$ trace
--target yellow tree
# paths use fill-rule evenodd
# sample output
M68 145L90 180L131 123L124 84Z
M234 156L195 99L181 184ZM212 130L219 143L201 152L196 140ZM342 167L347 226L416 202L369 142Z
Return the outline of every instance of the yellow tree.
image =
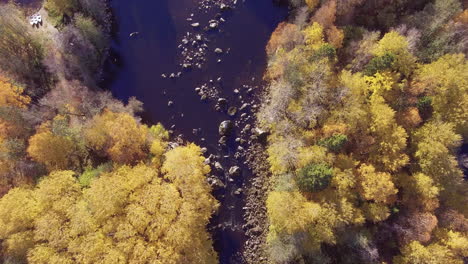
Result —
M34 244L34 221L41 211L39 204L32 190L20 188L14 188L7 194L0 199L0 238L2 241L2 246L6 254L13 257L22 258L26 257L26 253Z
M85 131L85 136L88 145L95 150L103 152L109 156L115 162L123 164L133 164L145 157L146 157L148 148L147 143L148 128L145 126L138 123L133 117L126 113L115 113L106 109L103 113L94 117L89 126Z
M414 86L418 87L427 93L432 99L432 106L436 117L444 121L455 124L456 131L466 137L468 134L468 102L468 64L463 54L450 54L442 57L430 64L424 65L417 71L414 81Z
M82 195L81 188L72 171L56 171L43 179L37 186L35 193L41 212L34 220L35 225L34 230L35 247L28 254L28 258L31 263L42 263L53 262L57 259L66 263L71 261L71 254L66 251L73 238L71 230L69 213L75 205L77 201Z
M358 190L360 194L364 199L389 204L394 200L395 196L398 191L395 187L390 174L384 172L380 172L376 171L372 165L368 164L362 164L358 170L359 188Z
M395 61L392 66L394 70L398 71L402 73L406 76L409 76L412 72L414 70L416 59L409 51L408 45L409 44L406 38L395 31L388 32L384 36L371 51L374 56L383 56L387 54L395 55Z
M307 26L303 31L305 42L306 47L311 50L314 51L321 47L324 43L325 44L323 32L323 28L319 23L315 22L311 25Z
M461 136L455 133L453 124L434 121L431 122L427 123L416 131L413 137L415 151L414 155L418 161L418 165L421 169L421 172L431 177L439 184L443 184L457 182L462 178L462 173L453 154L454 149L459 146L461 142Z
M204 159L200 148L194 144L189 144L189 145L173 149L166 153L165 157L165 161L162 167L162 172L164 173L164 177L172 182L181 193L184 198L197 204L202 211L199 211L200 222L207 221L216 208L218 203L210 193L211 188L206 181L206 176L210 171L210 167L204 163Z
M12 81L4 77L0 76L0 107L5 107L7 106L24 108L29 104L31 99L27 96L22 94L24 90L23 88L12 83Z
M405 174L400 177L400 181L403 186L403 199L408 207L425 211L432 211L438 207L439 203L438 198L440 190L440 187L435 184L432 178L422 173L417 173L410 176Z
M320 211L320 207L318 204L310 202L298 191L291 192L285 191L274 191L269 194L266 204L270 223L270 230L274 233L279 233L283 232L290 234L301 231L306 231L317 217L319 216Z
M44 164L49 171L60 169L66 169L73 164L73 155L76 151L76 146L71 139L63 136L53 134L47 124L46 122L39 129L36 134L29 139L29 146L27 149L28 154L36 161Z
M370 112L372 117L372 121L370 129L371 134L376 136L376 148L371 154L371 160L376 164L381 165L384 170L393 172L398 170L409 162L409 157L405 154L407 134L403 127L397 125L395 118L395 113L393 109L384 103L384 99L379 96L373 96L371 99Z
M463 260L461 258L457 258L446 246L436 243L431 244L425 248L421 243L414 241L405 246L401 250L401 256L394 257L394 264L435 264L444 263L459 264L463 264Z
M142 263L174 264L181 263L218 263L209 233L205 229L217 204L205 179L209 168L203 162L200 148L193 145L173 149L168 153L164 166L165 178L152 166L141 164L134 167L123 166L102 174L90 183L90 187L83 190L72 171L56 171L43 178L34 190L16 188L0 200L0 237L8 257L15 257L23 261L27 254L28 263Z

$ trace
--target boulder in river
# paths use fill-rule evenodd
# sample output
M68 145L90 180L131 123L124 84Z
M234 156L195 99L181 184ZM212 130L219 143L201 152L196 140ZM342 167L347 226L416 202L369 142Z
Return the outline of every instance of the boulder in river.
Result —
M213 51L218 54L224 53L223 52L223 50L221 48L217 48Z
M232 131L233 127L232 121L229 120L225 120L224 122L223 120L219 126L219 133L221 136L225 136L229 135Z
M200 26L200 23L196 22L198 23L192 23L191 26L195 28Z

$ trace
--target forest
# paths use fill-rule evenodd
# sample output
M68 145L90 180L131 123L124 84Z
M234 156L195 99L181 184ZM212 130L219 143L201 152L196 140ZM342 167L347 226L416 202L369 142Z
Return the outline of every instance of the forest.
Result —
M468 136L468 63L466 57L468 49L468 12L466 4L458 0L408 1L324 0L290 1L296 14L289 21L281 23L273 34L266 49L269 59L265 78L269 83L264 104L258 115L258 122L270 131L267 150L272 177L270 181L271 187L266 203L270 225L267 240L269 256L272 263L385 263L408 264L466 263L468 255L468 185L457 160L457 155Z
M27 10L12 4L0 4L0 233L1 249L0 262L7 263L216 263L218 259L206 226L218 206L205 179L211 168L205 164L201 148L193 144L179 145L170 142L168 132L160 123L150 126L143 124L137 114L142 111L142 104L132 97L126 105L112 97L111 93L98 88L104 62L109 51L110 19L107 3L99 0L47 0L40 12L44 17L43 24L36 28L29 26Z

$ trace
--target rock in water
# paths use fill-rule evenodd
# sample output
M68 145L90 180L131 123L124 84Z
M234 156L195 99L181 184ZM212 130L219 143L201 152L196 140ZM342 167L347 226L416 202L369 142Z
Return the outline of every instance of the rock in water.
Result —
M237 108L235 107L229 107L228 111L228 115L233 116L235 116L237 112Z
M240 167L236 166L232 166L229 170L229 175L232 177L237 177L241 175L241 171Z
M216 161L214 165L215 169L216 169L220 171L224 170L223 169L222 165L220 164L222 163L217 162Z
M219 126L219 134L223 136L227 136L228 135L232 132L233 126L232 122L230 120L226 120L222 122L221 123Z

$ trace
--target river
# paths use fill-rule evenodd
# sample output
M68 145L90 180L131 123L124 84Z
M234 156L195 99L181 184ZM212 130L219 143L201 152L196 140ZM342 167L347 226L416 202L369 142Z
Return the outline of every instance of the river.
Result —
M165 127L174 131L174 137L181 135L183 139L207 148L206 156L211 155L223 166L223 170L213 169L213 173L226 187L216 191L215 195L222 205L210 225L210 229L214 236L214 246L219 255L220 263L243 263L239 253L247 238L241 227L244 223L242 212L245 198L239 188L245 188L252 176L248 168L244 165L243 152L247 149L248 133L239 133L246 125L252 123L258 95L262 88L262 76L266 67L265 46L273 30L287 15L287 8L278 6L271 0L228 1L224 7L212 0L197 1L189 0L162 0L156 1L134 0L112 0L111 5L115 21L112 45L112 54L106 66L106 71L109 75L104 83L116 97L124 101L133 95L144 103L145 112L142 116L147 123L161 122ZM220 138L218 127L223 120L230 120L236 125L233 134L228 138L226 146L221 146L218 142ZM238 107L238 114L231 116L224 110L215 110L219 98L226 99L228 107ZM239 166L242 170L241 176L235 178L228 175L228 171L231 166ZM201 88L202 94L206 99L202 100L197 88ZM180 77L170 78L172 72L176 77L180 71ZM180 65L185 61L187 65L185 69ZM244 103L246 107L241 111L239 110Z

